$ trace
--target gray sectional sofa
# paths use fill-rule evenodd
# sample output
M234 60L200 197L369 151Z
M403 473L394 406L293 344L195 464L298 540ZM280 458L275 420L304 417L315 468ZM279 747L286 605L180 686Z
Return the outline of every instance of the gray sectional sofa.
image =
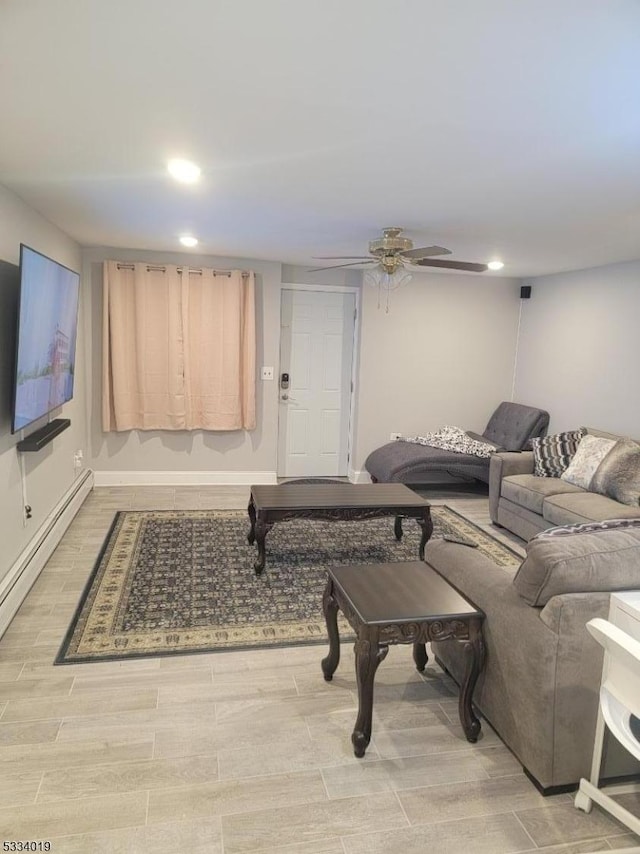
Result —
M640 587L640 527L633 530L609 531L537 540L530 543L528 556L519 569L499 567L476 549L438 539L428 542L424 560L485 613L484 635L487 659L475 691L474 703L521 763L526 772L542 792L549 793L575 788L581 776L589 777L602 667L602 651L584 628L589 619L608 616L610 591ZM465 666L464 653L457 644L435 642L432 647L439 662L461 683ZM640 772L638 765L613 746L605 766L606 777ZM622 550L625 554L624 564L617 559Z
M533 474L534 468L533 452L499 453L491 457L489 479L490 515L493 523L507 529L527 541L537 533L553 526L578 524L609 519L639 517L640 508L623 504L609 497L592 492L555 477L539 477ZM589 434L611 439L625 438L591 428L586 428Z
M474 702L522 764L537 786L546 793L575 788L581 776L589 777L602 667L602 651L584 628L589 619L608 616L611 591L640 588L640 506L630 506L570 484L559 478L534 477L531 452L495 454L491 461L490 494L492 520L526 540L526 558L519 568L500 568L476 549L435 538L426 545L425 560L485 613L486 664L475 691ZM640 765L614 743L610 746L602 769L606 777L640 773ZM439 643L433 645L437 658L460 683L466 662L456 644ZM623 518L622 525L586 530L584 523ZM581 524L579 531L545 531L556 526ZM596 430L588 432L613 438Z

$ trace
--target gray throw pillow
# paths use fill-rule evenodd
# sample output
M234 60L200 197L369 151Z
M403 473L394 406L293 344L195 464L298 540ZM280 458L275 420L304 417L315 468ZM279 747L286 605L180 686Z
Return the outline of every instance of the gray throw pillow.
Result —
M561 475L561 479L587 490L590 488L591 481L596 470L602 461L615 444L617 440L585 435L581 440L575 454L566 470Z
M590 486L590 490L607 496L627 505L634 506L640 505L640 445L630 439L622 439L616 443L604 458L594 473Z

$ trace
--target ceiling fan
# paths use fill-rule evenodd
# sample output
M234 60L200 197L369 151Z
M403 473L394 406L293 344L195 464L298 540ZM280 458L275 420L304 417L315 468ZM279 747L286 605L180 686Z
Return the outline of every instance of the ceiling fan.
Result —
M451 250L438 246L413 248L413 241L400 235L404 229L397 227L383 228L383 236L369 242L369 256L313 256L319 260L344 260L349 262L343 264L314 268L308 272L354 266L379 265L387 275L391 276L406 265L422 267L432 267L481 273L487 271L487 264L450 260L434 259L434 256L451 254Z

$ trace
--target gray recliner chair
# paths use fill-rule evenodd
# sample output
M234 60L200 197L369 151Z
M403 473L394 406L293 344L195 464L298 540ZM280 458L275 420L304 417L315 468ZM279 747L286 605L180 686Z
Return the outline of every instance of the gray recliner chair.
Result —
M425 483L432 481L435 472L467 480L478 480L489 483L489 459L408 442L394 441L375 449L365 460L365 468L369 473L373 482ZM549 421L549 412L536 408L506 401L499 404L481 435L467 431L468 436L494 445L497 451L520 451L526 449L532 438L545 435Z

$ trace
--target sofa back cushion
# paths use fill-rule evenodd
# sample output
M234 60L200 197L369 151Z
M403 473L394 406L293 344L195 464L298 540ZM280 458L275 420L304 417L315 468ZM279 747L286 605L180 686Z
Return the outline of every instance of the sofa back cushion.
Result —
M527 555L516 575L513 583L518 593L531 606L543 606L554 596L567 593L582 593L640 588L640 518L614 520L553 528L542 532L531 539L526 548Z
M482 435L486 439L498 447L507 451L520 451L527 447L530 440L545 433L549 422L549 413L541 409L507 401L502 401L491 417Z

